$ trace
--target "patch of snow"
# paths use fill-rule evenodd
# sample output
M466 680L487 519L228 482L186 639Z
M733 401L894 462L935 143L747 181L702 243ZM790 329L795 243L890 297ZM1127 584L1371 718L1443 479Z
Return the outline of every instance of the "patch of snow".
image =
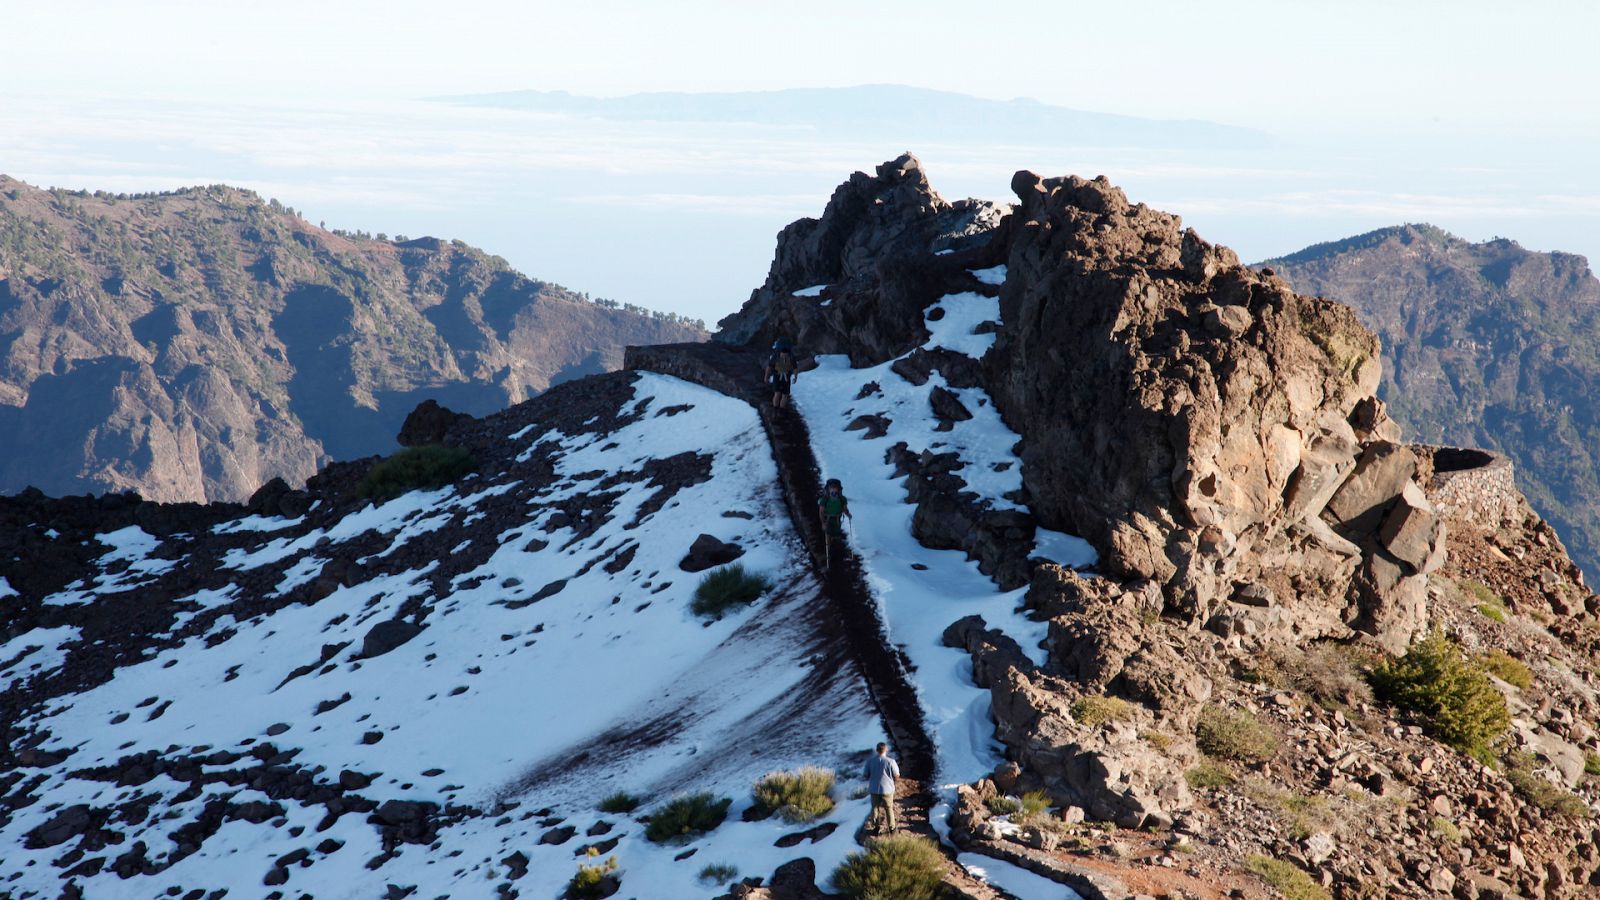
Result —
M66 764L40 769L48 801L20 809L0 829L0 880L11 890L59 893L58 848L26 849L24 836L66 803L114 804L153 796L148 820L117 825L127 842L145 841L152 861L171 860L173 828L196 818L207 802L265 800L258 792L217 782L182 800L187 784L164 776L128 788L72 774L171 744L239 749L279 722L291 727L270 740L306 769L378 773L363 796L491 806L501 799L522 801L524 811L550 806L581 834L565 845L540 844L540 819L473 817L440 830L438 847L402 845L373 872L365 865L384 850L365 813L344 813L319 833L324 807L287 802L280 826L228 821L194 853L156 875L125 882L110 870L78 879L86 896L160 896L170 887L234 887L257 883L276 857L328 837L346 843L336 854L312 854L312 868L291 867L287 892L366 897L374 884L417 885L417 896L494 897L497 878L485 877L511 849L529 855L529 873L515 884L523 896L556 897L574 873L583 832L601 819L614 824L625 896L692 897L721 892L696 877L707 863L726 862L745 875L767 876L779 863L809 855L825 874L856 848L852 834L867 812L866 799L845 799L825 820L841 824L829 838L788 849L773 846L778 837L801 829L779 819L743 823L751 783L768 769L820 763L853 775L865 750L885 734L853 669L815 666L815 583L786 514L772 454L753 407L665 375L640 374L633 390L642 411L689 405L673 418L647 416L610 434L569 436L549 429L532 440L568 449L556 462L556 485L531 497L528 518L505 531L491 555L441 596L434 595L434 563L340 587L321 600L213 623L208 630L122 666L100 686L48 703L20 725L49 724L48 749L75 748ZM323 536L335 543L369 533L392 534L391 551L412 532L457 526L434 521L511 488L500 484L464 498L451 490L414 492L294 539L264 533L227 556L230 568L249 569L302 554L282 575L279 592L320 572ZM650 844L633 818L595 813L597 799L620 789L660 802L680 792L705 790L735 799L726 824L688 843L696 856L677 862L684 846ZM687 608L699 578L676 567L695 535L704 532L747 548L739 562L772 578L774 590L709 624ZM607 521L589 533L542 529L554 503L616 477ZM710 456L710 480L682 487L664 507L639 515L658 490L642 472L651 461L690 451ZM358 658L372 626L420 603L425 613L422 633L380 657ZM228 602L230 587L185 598L203 610ZM596 557L636 545L633 557L611 573ZM288 677L319 660L319 647L345 644L326 666ZM566 586L531 604L511 608L559 578ZM318 704L347 694L351 699L315 715ZM140 702L159 697L156 720ZM848 798L854 780L845 777L837 795ZM722 516L726 510L750 511L750 519Z
M15 596L19 596L19 593L12 587L4 576L0 576L0 599Z
M58 668L66 658L63 645L80 638L80 629L75 626L60 626L53 628L36 628L0 644L0 692L8 691L14 686L35 675Z
M911 678L937 751L938 782L948 788L984 777L1003 761L990 716L990 695L972 681L970 659L964 651L943 646L942 631L951 623L972 613L1014 639L1037 665L1045 662L1044 640L1048 623L1031 619L1020 608L1026 588L1002 592L961 552L923 548L910 531L915 507L909 503L903 483L885 457L885 449L903 440L910 451L955 452L963 465L955 471L982 502L994 508L1020 508L1009 496L1022 487L1020 462L1013 450L1021 438L1004 423L984 390L950 388L936 370L925 385L916 386L891 370L892 362L853 370L844 356L822 356L816 369L794 386L795 406L807 421L822 476L842 478L854 515L849 539L862 558L868 582L878 602L889 640L905 652L914 668ZM989 350L995 337L971 333L978 322L999 321L998 300L970 292L944 296L933 306L944 311L941 318L926 323L931 336L925 348L943 347L976 358ZM1041 555L1089 566L1094 552L1078 538L1041 531ZM974 417L938 432L929 397L936 386L955 392ZM843 430L856 416L877 413L891 420L884 439L864 439L861 432ZM878 382L879 393L855 399L867 382ZM943 803L932 812L936 827L949 810Z
M252 515L247 517L219 524L212 529L214 534L230 534L246 532L271 532L284 530L302 524L305 516L289 519L281 516L267 517L259 515Z
M981 358L994 345L996 338L994 333L980 334L973 333L976 327L985 321L1000 322L999 300L970 291L944 296L929 309L943 309L943 317L937 320L930 319L925 323L932 336L924 347L931 349L942 347L977 359Z
M951 255L955 252L954 249L949 248L945 249L942 249L934 252L934 255L939 256Z
M980 270L970 270L972 274L982 283L990 285L1000 285L1005 282L1007 275L1007 266L1003 264Z
M1031 900L1081 900L1081 895L1068 887L1003 860L975 853L962 853L957 856L957 862L970 874L1014 896Z
M1096 551L1087 541L1079 537L1038 527L1036 531L1034 556L1041 557L1068 568L1081 569L1092 566L1099 560Z
M283 576L274 590L274 595L281 596L309 581L320 573L327 560L308 553L283 572Z
M794 297L818 297L831 285L825 284L818 284L792 292Z

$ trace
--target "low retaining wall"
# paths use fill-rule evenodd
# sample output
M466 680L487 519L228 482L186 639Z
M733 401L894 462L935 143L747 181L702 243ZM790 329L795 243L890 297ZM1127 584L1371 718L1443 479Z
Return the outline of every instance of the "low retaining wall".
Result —
M1499 454L1482 449L1446 447L1419 444L1410 446L1420 462L1419 475L1427 475L1424 484L1426 495L1446 517L1491 530L1520 522L1525 514L1526 500L1515 484L1513 465L1509 459Z

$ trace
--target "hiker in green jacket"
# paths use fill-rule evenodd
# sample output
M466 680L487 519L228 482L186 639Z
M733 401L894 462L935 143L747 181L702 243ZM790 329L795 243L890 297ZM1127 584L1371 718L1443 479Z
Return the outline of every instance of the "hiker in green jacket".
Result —
M829 479L826 483L823 495L819 498L818 507L825 536L825 566L831 569L831 559L835 542L842 542L844 535L843 520L847 517L853 518L847 499L843 494L841 482L837 479Z

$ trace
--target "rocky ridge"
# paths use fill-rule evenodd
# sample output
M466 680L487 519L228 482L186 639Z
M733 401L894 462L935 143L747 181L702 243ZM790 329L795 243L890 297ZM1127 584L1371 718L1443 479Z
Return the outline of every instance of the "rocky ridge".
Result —
M219 186L135 197L41 190L0 175L0 492L35 486L52 495L133 491L158 501L241 501L274 476L300 485L324 463L389 451L402 419L422 399L432 397L467 413L487 414L569 379L617 368L628 343L701 339L694 324L596 304L562 287L524 277L500 260L463 244L431 238L393 240L329 231L252 192Z
M822 216L784 229L767 280L715 339L755 347L787 335L806 353L845 353L857 367L894 359L897 376L983 388L1019 435L1026 509L1010 542L995 539L957 464L902 460L915 533L925 544L966 548L1003 587L1028 584L1024 606L1049 627L1045 665L978 617L950 623L944 640L972 655L974 680L991 690L996 731L1017 767L976 785L953 825L958 841L1026 842L1038 851L1117 845L1152 830L1234 877L1252 854L1283 860L1341 896L1576 896L1590 885L1587 813L1556 812L1540 782L1593 808L1596 788L1575 762L1595 753L1595 599L1550 529L1517 494L1492 517L1468 508L1435 477L1438 448L1409 446L1377 395L1381 374L1380 343L1345 305L1295 294L1283 279L1242 266L1232 251L1206 243L1174 217L1131 202L1105 181L1016 174L1014 206L944 201L909 154L842 184ZM1414 721L1373 701L1365 674L1436 628L1473 654L1496 650L1532 667L1528 687L1505 684L1514 725L1495 769L1433 742ZM922 350L932 307L961 294L999 297L1000 316L973 329L997 338L978 365ZM1215 765L1196 738L1203 716L1240 708L1277 741L1257 759L1226 765L1221 784L1194 775ZM1005 552L1039 526L1085 535L1101 554L1099 579ZM1042 788L1067 816L1108 822L1098 830L1017 828L991 812L986 797ZM883 429L865 388L856 427L867 441ZM1165 847L1119 869L1184 868ZM1518 592L1500 623L1475 596ZM1469 578L1485 554L1502 566ZM1118 712L1109 722L1091 713L1108 700Z

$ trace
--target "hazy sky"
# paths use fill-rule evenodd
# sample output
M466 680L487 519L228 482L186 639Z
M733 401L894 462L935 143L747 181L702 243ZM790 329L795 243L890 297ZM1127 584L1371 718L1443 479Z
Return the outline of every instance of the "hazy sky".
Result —
M1253 261L1398 222L1430 221L1472 240L1509 235L1533 249L1600 254L1600 53L1600 1L1212 0L1205 2L804 2L433 0L0 0L0 171L43 186L138 191L220 181L257 189L332 227L463 239L505 257L524 272L580 290L713 320L734 309L765 274L777 230L796 217L819 213L834 184L907 148L918 151L943 194L1004 199L1014 169L1109 176L1134 198L1183 215L1187 223ZM625 124L418 102L432 95L535 89L606 95L655 90L736 91L899 83L997 99L1026 97L1071 108L1146 117L1204 119L1263 130L1276 140L1268 150L1236 153L1022 144L1004 134L980 133L942 143L729 126Z
M34 94L104 93L209 99L243 96L274 100L542 88L608 94L653 90L732 90L890 82L940 88L999 99L1026 96L1065 106L1154 117L1196 117L1264 127L1426 127L1428 123L1470 131L1531 126L1592 135L1599 133L1600 5L1588 0L1323 0L1156 0L1152 2L920 2L719 0L536 2L525 0L137 0L2 0L8 40L0 60L0 85Z

